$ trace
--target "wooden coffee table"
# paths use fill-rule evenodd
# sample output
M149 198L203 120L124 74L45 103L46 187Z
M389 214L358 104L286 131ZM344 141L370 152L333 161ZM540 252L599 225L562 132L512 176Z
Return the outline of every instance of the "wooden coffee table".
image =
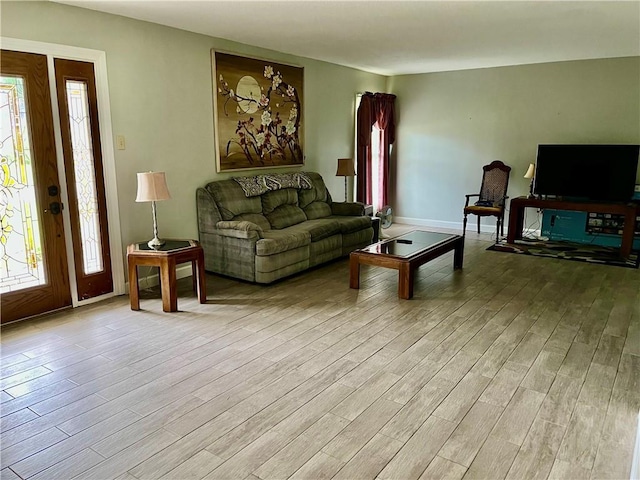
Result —
M160 273L159 277L161 286L163 312L177 312L177 302L176 264L191 262L193 275L193 285L200 303L206 303L206 291L203 249L196 240L166 240L165 244L157 249L152 249L145 242L129 245L127 251L130 298L131 310L140 310L137 266L152 266L159 267Z
M454 269L462 269L463 262L464 238L459 235L448 234L416 230L395 238L385 240L355 251L350 254L350 288L358 289L360 281L360 265L364 264L396 269L399 273L398 296L403 299L409 299L413 296L414 278L414 272L421 265L450 251L454 250Z

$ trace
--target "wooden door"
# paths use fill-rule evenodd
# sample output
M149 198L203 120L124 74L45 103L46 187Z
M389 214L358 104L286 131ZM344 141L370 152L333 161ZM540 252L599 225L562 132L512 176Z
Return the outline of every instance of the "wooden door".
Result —
M71 228L78 299L83 300L112 292L113 286L108 229L106 199L99 129L94 67L92 63L55 58L54 62L55 66L56 86L60 119Z
M1 319L2 323L70 306L72 302L69 280L59 181L57 169L53 124L46 56L2 50L0 66L0 180L1 184L0 197L0 275Z

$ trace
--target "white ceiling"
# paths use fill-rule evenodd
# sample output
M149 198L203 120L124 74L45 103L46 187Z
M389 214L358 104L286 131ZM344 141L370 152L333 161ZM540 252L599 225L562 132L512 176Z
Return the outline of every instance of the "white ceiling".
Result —
M63 3L138 19L296 55L325 61L385 75L394 75L583 59L634 56L640 55L640 1L490 1L486 0L466 1L358 1L303 1L297 0L263 1L236 0L232 1L84 0L58 0Z

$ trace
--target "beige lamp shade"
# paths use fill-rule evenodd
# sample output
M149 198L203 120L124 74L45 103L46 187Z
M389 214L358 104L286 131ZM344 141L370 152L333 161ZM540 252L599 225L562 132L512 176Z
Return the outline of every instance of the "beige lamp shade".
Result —
M530 164L527 171L524 176L524 178L529 179L534 178L535 166L533 163L530 163Z
M137 193L136 202L146 202L166 200L171 198L166 182L165 172L144 172L142 173L137 173Z
M336 176L352 177L356 176L355 168L353 159L349 158L344 158L342 159L338 159L338 165L337 169Z

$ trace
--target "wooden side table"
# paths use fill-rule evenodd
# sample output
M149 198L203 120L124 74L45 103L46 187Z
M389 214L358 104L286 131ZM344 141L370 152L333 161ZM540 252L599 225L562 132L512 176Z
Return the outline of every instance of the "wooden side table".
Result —
M138 273L137 266L154 266L159 267L162 296L163 312L177 312L176 265L187 262L192 262L194 288L197 292L200 304L206 303L206 291L204 261L204 251L198 242L194 240L166 240L166 244L158 249L153 249L145 242L128 245L127 252L128 270L131 310L140 310L139 299Z

